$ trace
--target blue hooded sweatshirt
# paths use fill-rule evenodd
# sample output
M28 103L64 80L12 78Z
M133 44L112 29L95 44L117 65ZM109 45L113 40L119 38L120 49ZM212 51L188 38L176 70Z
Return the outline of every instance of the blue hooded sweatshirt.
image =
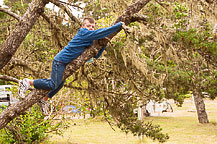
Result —
M89 30L85 28L81 28L78 32L68 44L68 45L55 56L54 60L68 64L66 63L68 63L75 59L82 54L86 47L92 45L94 40L102 39L103 38L110 35L115 32L121 28L122 24L123 23L119 22L112 26L111 27L103 28L95 30ZM102 48L101 48L96 56L93 57L95 58L99 58L104 50L105 50L105 47L104 47Z

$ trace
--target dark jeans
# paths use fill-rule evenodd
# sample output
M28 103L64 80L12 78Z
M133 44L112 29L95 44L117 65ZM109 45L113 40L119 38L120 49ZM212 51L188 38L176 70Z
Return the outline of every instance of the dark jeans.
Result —
M40 79L34 80L33 84L36 89L39 89L50 90L49 94L48 92L48 97L51 98L62 88L65 82L64 80L63 82L63 74L67 64L59 62L55 60L53 60L52 66L51 79Z

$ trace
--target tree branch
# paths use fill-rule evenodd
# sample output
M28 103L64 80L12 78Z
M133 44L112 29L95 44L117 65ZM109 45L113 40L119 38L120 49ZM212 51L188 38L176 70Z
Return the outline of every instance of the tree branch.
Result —
M10 63L13 65L17 66L21 66L26 68L30 70L34 75L38 77L40 75L39 70L35 70L32 65L35 63L29 63L23 60L17 59L11 59Z
M2 75L0 75L0 79L4 80L5 81L12 81L18 83L19 81L19 80L13 77Z
M57 32L61 33L61 35L65 38L63 39L67 39L63 33L62 34L60 28L54 23L52 22L48 16L43 13L40 15L50 24L51 28L55 29L55 32ZM59 47L62 48L63 47L60 40L58 36L58 34L55 34L55 39L56 37Z
M16 140L18 144L22 144L23 142L23 138L21 134L20 133L20 129L19 128L14 126L11 124L10 126L6 126L7 129L10 130Z
M0 11L6 13L11 16L18 20L19 22L20 20L20 16L17 15L17 14L5 9L0 7Z
M63 3L73 7L76 7L80 9L84 9L76 5L73 5L67 2L60 1L58 2Z
M71 19L72 20L80 25L81 25L81 23L71 12L69 8L64 5L58 0L51 0L51 2L65 11Z
M51 27L58 31L60 31L60 29L55 23L51 22L50 18L45 14L43 12L41 15L47 22L47 23L51 25Z
M136 14L131 17L131 22L140 21L147 23L147 20L148 16L144 15Z

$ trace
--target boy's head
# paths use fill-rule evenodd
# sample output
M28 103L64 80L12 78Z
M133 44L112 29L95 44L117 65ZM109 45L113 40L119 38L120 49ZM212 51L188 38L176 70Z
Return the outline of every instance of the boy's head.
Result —
M82 28L87 28L89 30L94 30L95 26L95 20L92 18L84 18L82 25Z

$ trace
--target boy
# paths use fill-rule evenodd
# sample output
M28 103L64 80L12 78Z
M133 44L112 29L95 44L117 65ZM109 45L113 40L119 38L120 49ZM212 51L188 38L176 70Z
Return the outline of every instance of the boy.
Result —
M52 65L51 79L44 79L30 80L25 78L21 81L19 83L19 87L18 92L20 97L24 98L25 97L25 93L29 88L30 86L34 86L34 88L39 89L50 90L47 97L46 95L40 102L42 110L42 112L46 115L47 115L47 111L46 102L48 98L52 98L63 86L65 82L64 80L63 82L63 74L67 64L74 60L75 59L82 54L86 47L92 45L94 40L102 39L103 38L112 34L120 29L122 25L126 25L122 22L116 23L116 24L110 27L98 29L99 30L94 30L95 26L95 22L93 18L85 18L83 21L82 26L77 33L64 49L57 54L54 59ZM100 49L98 53L94 58L98 59L101 55L102 53L105 49L105 47L104 47Z

